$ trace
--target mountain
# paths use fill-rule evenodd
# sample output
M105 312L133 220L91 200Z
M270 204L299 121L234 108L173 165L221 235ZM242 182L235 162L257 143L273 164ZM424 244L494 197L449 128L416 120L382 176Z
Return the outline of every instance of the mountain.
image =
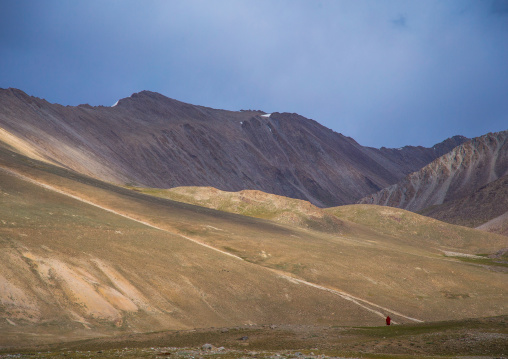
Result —
M321 207L352 203L367 195L394 183L465 141L464 137L457 136L431 148L409 146L396 150L371 148L362 146L352 139L335 132L314 121L295 114L283 113L266 114L260 111L233 111L219 110L183 103L149 91L142 91L119 101L112 107L81 105L75 107L52 104L15 89L0 90L0 138L19 152L111 183L163 188L183 186L207 186L228 191L250 189L309 201Z
M458 136L432 148L408 147L397 150L367 148L300 115L246 111L224 111L186 104L146 91L121 100L113 107L60 106L11 89L0 91L0 316L0 350L17 345L29 345L173 330L230 327L230 336L243 326L287 327L380 326L388 314L398 324L504 315L508 311L506 272L506 236L449 224L401 209L369 205L350 205L323 209L300 199L290 199L258 190L262 187L308 199L321 206L350 201L365 193L395 180L463 140ZM179 183L209 186L164 189L152 187L176 187ZM499 156L491 156L493 169L496 165ZM250 189L232 193L221 189Z
M31 158L0 146L0 289L0 347L136 333L209 327L263 325L372 326L383 325L387 314L398 324L501 315L508 309L505 296L507 289L505 267L476 254L495 254L506 244L506 237L444 223L400 209L361 205L322 209L299 203L286 211L311 219L321 212L336 217L337 228L315 229L302 221L296 225L224 212L152 196L92 178L53 164ZM259 202L242 208L254 213L265 213L270 194L247 193L244 198L258 198ZM225 198L224 204L234 203L234 198Z
M464 217L464 220L453 219L451 222L465 224L469 221L473 225L480 225L478 219L483 215L492 216L504 213L502 208L496 204L504 201L506 192L505 182L501 181L489 188L482 191L482 187L487 186L502 177L508 175L508 130L478 137L466 142L417 171L406 176L403 180L376 193L363 198L360 203L376 204L402 208L413 211L421 211L429 215L434 215L438 218ZM473 209L481 202L484 208L489 208L486 213L480 214L480 208ZM428 207L448 204L436 210ZM475 213L471 220L466 219L471 213Z
M402 148L393 149L382 147L379 151L403 169L403 172L407 174L417 171L437 158L449 152L454 148L469 140L469 139L463 136L454 136L447 139L440 143L435 145L430 148L426 148L421 146L406 146Z
M481 229L501 234L508 235L508 174L498 179L485 185L465 196L439 205L429 207L421 212L421 214L450 223L471 227L477 227Z

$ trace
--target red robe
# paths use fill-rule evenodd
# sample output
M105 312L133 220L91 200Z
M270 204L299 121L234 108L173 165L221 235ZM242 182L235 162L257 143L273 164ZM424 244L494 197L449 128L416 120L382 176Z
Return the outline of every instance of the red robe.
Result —
M391 323L391 318L388 316L387 315L386 321L386 325L390 325Z

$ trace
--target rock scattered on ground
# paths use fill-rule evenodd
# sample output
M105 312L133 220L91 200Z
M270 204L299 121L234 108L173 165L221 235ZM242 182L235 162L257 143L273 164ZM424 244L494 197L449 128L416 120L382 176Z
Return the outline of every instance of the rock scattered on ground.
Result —
M198 348L157 347L145 348L131 348L115 349L96 351L61 351L57 353L53 352L34 352L23 354L8 354L0 355L0 359L21 358L34 358L44 359L71 358L75 359L88 358L121 358L125 359L136 358L161 358L184 359L198 359L213 358L220 354L232 359L318 359L339 359L343 357L329 356L323 354L315 355L311 353L307 355L297 351L255 351L227 349L223 347L215 347L208 343Z

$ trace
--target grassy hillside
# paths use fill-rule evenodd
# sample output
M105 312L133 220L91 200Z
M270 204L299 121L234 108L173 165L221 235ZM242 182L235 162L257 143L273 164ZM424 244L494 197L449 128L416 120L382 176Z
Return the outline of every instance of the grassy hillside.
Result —
M503 357L506 352L506 340L508 336L508 316L498 316L489 318L377 327L298 326L294 325L272 326L244 326L228 328L210 328L197 330L157 332L125 335L113 338L103 338L52 345L36 346L25 345L21 348L6 350L0 350L0 354L13 354L19 358L66 358L141 358L166 357L185 359L190 357L211 358L228 358L232 359L250 357L265 359L275 358L288 359L302 357L311 359L354 358L443 358L472 356L479 357ZM203 349L203 343L209 343L210 349Z
M42 341L52 334L61 339L117 333L263 323L323 323L352 322L375 323L378 319L370 312L363 313L353 304L332 294L293 282L263 268L192 242L177 233L192 233L197 222L206 218L208 223L224 221L239 231L244 227L254 227L263 234L273 236L290 231L248 219L243 223L235 224L228 215L187 206L178 206L136 197L130 198L85 185L90 192L82 191L89 199L95 194L111 205L114 200L130 202L127 208L135 208L139 203L144 214L149 207L155 208L148 214L155 223L166 215L179 224L179 230L170 232L153 228L26 181L0 168L0 184L2 203L0 210L0 241L2 248L0 255L0 318L1 346L17 340L20 332L34 333L28 337L35 342ZM341 317L346 312L357 313L357 318ZM79 190L80 182L75 182L74 193Z
M424 247L429 250L446 251L458 250L470 254L479 254L490 253L507 246L507 238L496 234L486 233L473 229L450 224L398 208L382 206L360 204L362 205L350 205L326 209L329 214L333 214L344 220L350 221L363 226L380 235L384 235L396 238L401 242L420 247Z
M313 205L310 202L266 193L255 190L244 190L237 192L222 191L211 187L194 187L180 187L168 189L160 189L137 187L129 187L136 191L154 196L214 209L231 213L274 221L280 223L326 232L342 232L347 230L347 226L335 216L327 214L324 210Z
M453 234L457 227L449 226L447 240L433 247L420 241L426 236L420 233L385 231L382 226L368 225L335 210L327 215L339 216L347 226L347 231L325 232L185 204L118 187L13 153L6 149L0 149L0 185L2 204L0 211L0 239L3 249L0 253L0 319L1 345L5 346L20 340L38 342L166 329L257 324L355 325L380 325L388 314L398 323L487 316L505 314L508 310L506 273L442 255L441 247L454 252L491 253L502 247L506 238L471 230L470 237Z

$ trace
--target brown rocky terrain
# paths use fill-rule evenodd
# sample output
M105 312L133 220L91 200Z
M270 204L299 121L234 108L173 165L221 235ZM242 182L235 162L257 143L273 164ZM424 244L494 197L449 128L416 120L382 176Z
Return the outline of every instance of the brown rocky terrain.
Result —
M505 182L501 181L486 190L480 189L508 174L508 131L495 133L490 133L466 142L417 171L406 176L403 180L376 193L363 198L360 203L376 204L402 208L413 211L423 211L428 214L435 213L436 218L450 218L452 222L464 224L468 219L458 219L462 213L467 217L477 201L483 201L485 206L489 206L488 214L483 220L490 216L500 215L506 211L501 208L505 198ZM450 203L444 207L439 210L428 207ZM475 219L471 219L472 225L480 225L477 215ZM494 205L485 196L495 196ZM494 194L493 189L499 191L499 195Z
M446 222L470 227L474 227L506 235L508 235L508 174L498 179L483 186L469 194L458 199L446 202L440 205L429 207L420 213Z
M401 149L377 149L361 146L352 139L335 132L314 121L295 114L283 113L266 114L260 111L233 111L219 110L183 103L152 92L143 91L121 100L113 107L81 105L75 107L52 104L15 89L0 90L0 135L3 141L20 152L108 182L162 188L185 186L209 186L228 191L251 189L306 200L318 206L332 206L350 203L394 183L465 141L465 137L457 136L431 148L407 146Z

